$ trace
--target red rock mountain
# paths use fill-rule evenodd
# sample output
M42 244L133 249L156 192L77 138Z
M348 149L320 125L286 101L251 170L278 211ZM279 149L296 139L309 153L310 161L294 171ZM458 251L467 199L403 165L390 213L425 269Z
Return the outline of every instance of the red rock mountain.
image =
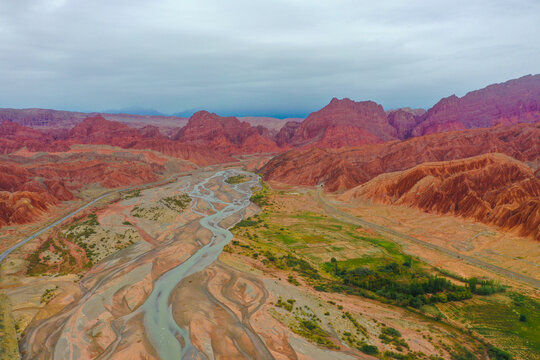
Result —
M363 183L382 173L405 170L425 162L444 161L470 157L486 153L499 152L523 161L531 161L540 158L540 123L535 124L521 124L513 126L435 134L409 139L405 141L393 141L385 143L335 149L307 148L293 150L275 157L261 169L264 179L280 183L311 186L324 183L326 191L346 190Z
M282 147L285 146L290 143L294 135L299 127L301 123L302 122L290 121L283 126L275 136L275 140L278 145Z
M21 125L43 130L61 129L69 129L81 122L86 118L98 115L102 116L108 120L124 123L134 127L139 128L149 125L157 126L163 129L177 128L183 126L187 123L187 119L181 117L171 116L143 115L98 113L87 113L36 108L32 109L14 109L0 108L0 122L7 120Z
M510 125L525 122L533 122L540 121L540 74L525 76L521 78L508 81L504 83L491 85L483 89L470 92L460 99L454 95L443 99L422 116L419 123L412 131L412 136L419 136L432 133L477 128L491 127L497 125Z
M150 164L134 157L126 158L115 156L90 154L79 154L59 156L44 156L28 159L16 159L16 161L0 161L0 226L18 223L25 223L35 221L52 207L63 201L75 200L75 193L85 185L96 184L106 188L112 188L151 182L158 180L158 175L164 171L163 167L154 163Z
M380 203L415 207L430 213L456 215L469 219L499 226L504 229L518 232L521 236L531 236L540 241L540 179L536 178L531 168L516 160L501 154L488 154L460 160L422 164L408 170L380 175L368 182L346 192L340 196L341 200L360 198Z
M280 151L275 142L271 140L267 129L262 126L252 126L248 123L239 121L236 117L221 117L216 114L205 111L199 111L190 118L186 126L179 130L173 139L186 143L206 146L216 150L230 154L266 153Z
M4 120L20 124L24 126L49 129L52 128L70 128L87 117L87 114L76 112L45 109L37 109L0 109L0 121Z
M379 105L371 101L357 102L347 99L341 100L334 98L329 104L319 111L312 113L303 121L295 132L290 142L294 146L312 146L336 148L344 146L370 144L391 140L397 138L397 132L389 123L384 109Z
M107 120L100 115L88 117L72 128L69 132L69 142L77 144L103 144L127 148L132 146L139 140L143 138L143 136L139 130L118 122Z
M18 124L7 121L0 123L0 154L8 154L18 150L24 147L31 151L66 151L69 147L64 144L56 143L55 137L48 133L44 133Z
M390 125L396 129L397 133L397 137L402 140L406 139L411 137L412 132L419 122L419 117L410 111L400 109L388 113L388 120Z
M124 124L118 122L106 120L101 115L87 118L82 122L76 125L69 133L69 142L73 144L99 144L117 146L124 148L145 149L155 150L169 156L181 158L195 163L199 165L207 165L223 162L234 161L228 155L221 153L210 147L197 144L186 144L176 141L171 140L161 135L158 128L154 126L147 126L141 129L132 128Z

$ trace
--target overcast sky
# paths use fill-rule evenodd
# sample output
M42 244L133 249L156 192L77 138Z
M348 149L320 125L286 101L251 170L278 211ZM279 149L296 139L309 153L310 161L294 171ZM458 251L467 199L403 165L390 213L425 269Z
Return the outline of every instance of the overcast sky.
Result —
M377 101L387 109L405 106L430 107L441 98L456 93L459 97L471 90L531 73L540 73L540 0L377 0L193 0L0 0L0 107L35 107L91 111L137 106L169 113L191 109L206 109L224 114L295 116L319 109L335 97Z

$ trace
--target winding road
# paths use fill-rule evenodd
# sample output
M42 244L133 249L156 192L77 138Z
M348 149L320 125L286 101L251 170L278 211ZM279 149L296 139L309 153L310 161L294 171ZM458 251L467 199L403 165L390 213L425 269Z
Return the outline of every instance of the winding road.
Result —
M536 288L540 288L540 280L503 268L481 260L438 245L433 244L396 231L390 228L367 221L350 214L334 206L324 198L322 188L317 189L317 199L327 213L337 219L354 225L358 225L375 231L382 235L386 235L392 237L408 241L432 250L438 251L448 256L462 260L468 263L491 271L499 275L528 284Z

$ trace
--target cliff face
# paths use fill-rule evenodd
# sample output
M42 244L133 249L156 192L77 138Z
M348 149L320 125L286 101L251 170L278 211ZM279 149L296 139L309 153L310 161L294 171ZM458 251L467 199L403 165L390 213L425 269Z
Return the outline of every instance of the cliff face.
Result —
M405 170L425 162L444 161L465 158L487 153L499 152L523 161L537 159L540 155L540 124L521 124L514 126L435 134L409 139L405 141L396 141L379 144L333 149L314 148L293 150L275 157L261 169L264 179L289 184L311 186L324 183L327 191L345 190L365 182L382 173Z
M275 138L277 145L281 147L285 146L290 143L301 123L302 122L289 121L282 127L276 135Z
M398 109L400 110L390 112L388 115L388 120L390 125L396 129L397 133L397 137L402 140L409 138L412 134L413 130L420 120L418 116L411 112L406 110Z
M533 122L540 121L540 75L531 75L509 81L504 83L491 85L483 89L470 92L460 99L454 95L443 99L421 116L419 124L412 130L412 136L419 136L439 132L478 128L484 128L499 125L511 125L523 122Z
M516 160L500 154L487 154L476 157L453 161L421 164L408 170L380 175L368 182L352 189L341 195L342 200L360 198L380 203L415 207L430 213L455 215L481 222L496 225L506 230L515 231L524 236L531 236L540 241L540 181L533 173L531 168Z

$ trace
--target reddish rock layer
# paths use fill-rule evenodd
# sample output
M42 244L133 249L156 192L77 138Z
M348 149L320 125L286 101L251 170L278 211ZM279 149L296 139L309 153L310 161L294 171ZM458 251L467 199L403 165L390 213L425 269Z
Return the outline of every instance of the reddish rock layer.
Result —
M327 106L320 110L311 114L303 121L295 132L290 142L294 146L300 146L337 147L349 145L358 145L376 143L396 139L397 131L389 124L384 109L379 105L371 101L355 102L349 99L338 100L334 98Z
M106 120L100 115L93 117L89 117L70 130L68 140L71 144L99 144L117 146L128 149L148 149L157 151L169 156L180 158L193 162L199 165L206 165L220 163L235 160L227 155L217 151L211 147L194 144L186 144L171 140L161 135L158 128L154 126L147 126L141 129L133 129L122 123Z
M45 156L40 158L28 159L26 163L11 161L0 161L0 226L18 223L26 223L35 221L48 210L62 201L67 201L76 199L75 193L86 185L96 184L106 188L110 188L147 183L158 180L158 173L164 172L164 168L156 164L150 164L132 157L124 158L112 155L108 156L99 156L89 153L88 154L69 156L65 158L60 158L56 156Z
M0 191L0 228L5 225L25 223L30 222L40 217L52 205L56 204L57 200L48 194L44 193L38 193L26 191L22 191L13 193L2 191Z
M343 190L351 188L365 182L382 173L404 170L425 162L444 161L470 157L486 153L497 152L506 154L522 161L538 159L540 155L540 124L522 124L514 126L436 134L400 141L355 147L346 147L338 149L328 149L314 148L293 150L273 158L261 170L265 179L288 184L313 186L325 182L325 189L329 191Z
M154 126L147 126L140 129L131 128L124 124L107 120L100 115L87 118L68 131L39 131L6 121L0 125L0 153L10 154L24 147L33 152L41 151L56 152L64 152L69 150L71 145L78 144L110 145L124 148L145 149L155 150L166 155L191 161L199 165L206 165L234 161L231 157L210 147L192 144L186 144L171 140L161 135L158 128ZM261 143L250 146L256 149Z
M190 118L187 125L179 130L173 139L186 143L191 144L207 146L220 152L224 152L230 154L239 154L262 153L275 152L280 150L275 142L270 139L268 129L262 126L252 126L246 122L241 122L235 117L222 117L206 111L199 111Z
M41 132L24 126L7 121L0 123L0 154L9 154L25 146L29 151L64 151L70 148L64 144L56 142L56 138L50 134Z
M525 122L533 122L540 121L540 74L532 76L530 75L503 83L491 85L483 89L470 92L460 99L454 95L443 99L420 118L420 122L412 131L412 136L419 136L433 133L466 129L491 127L499 124L510 125Z
M302 122L289 121L281 128L275 137L275 140L278 146L282 147L285 146L290 143L295 133L299 127L301 123Z
M352 189L340 196L342 200L360 198L386 204L413 206L430 213L455 215L481 222L497 225L506 230L514 230L523 236L531 236L540 241L540 180L535 177L531 168L516 160L500 154L488 154L462 160L423 164L408 170L380 175L368 182Z
M138 115L128 114L87 113L45 109L10 109L2 108L0 111L0 122L5 120L37 129L43 129L47 130L56 129L69 129L81 122L88 117L100 115L108 120L120 122L139 128L148 125L154 125L164 129L174 128L183 126L187 123L187 119L181 117L171 116Z
M413 129L418 124L419 120L412 112L400 109L399 110L393 111L388 114L388 118L389 124L395 128L397 132L397 137L402 140L406 139L410 137Z

